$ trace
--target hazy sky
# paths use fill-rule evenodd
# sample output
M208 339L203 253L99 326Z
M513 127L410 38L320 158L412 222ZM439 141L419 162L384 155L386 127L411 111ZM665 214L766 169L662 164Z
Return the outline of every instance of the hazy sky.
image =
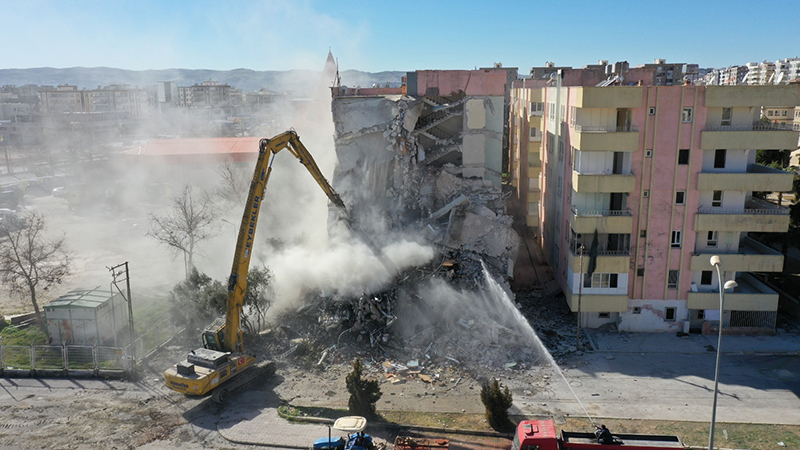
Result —
M394 2L375 1L251 0L228 1L102 0L1 0L0 5L4 43L0 58L0 68L102 66L136 70L169 68L282 70L294 68L319 69L330 47L343 68L369 71L431 69L467 69L502 62L507 67L519 67L523 73L550 60L559 65L579 67L603 59L612 61L627 60L633 66L661 58L676 62L695 62L706 68L800 56L800 0L775 0L763 3L751 0L587 1L540 1L409 0Z

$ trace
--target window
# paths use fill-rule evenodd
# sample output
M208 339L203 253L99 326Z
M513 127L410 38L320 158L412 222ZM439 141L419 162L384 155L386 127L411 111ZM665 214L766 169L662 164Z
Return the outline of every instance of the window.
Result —
M716 231L708 231L707 234L707 246L710 247L717 247L718 239L718 232Z
M655 115L656 111L656 109L655 107L652 107L648 108L648 114L652 116Z
M717 208L722 206L723 192L724 191L713 191L712 194L712 207L713 207Z
M689 163L689 149L680 149L679 151L678 160L678 164L681 165L688 165Z
M644 198L648 198L649 196L649 190L644 190L643 192L643 196Z
M682 190L680 190L675 192L675 204L678 205L684 205L685 203L685 197L686 191Z
M781 116L785 116L783 117L787 116L787 112L785 109L783 112L782 110Z
M682 110L681 118L682 122L687 123L692 122L693 118L693 108L689 107L684 107Z
M679 275L679 270L669 270L668 273L668 280L667 285L668 289L677 289L678 287Z
M592 286L592 277L588 277L585 273L583 276L582 274L583 280L583 287L587 288L591 288Z
M640 238L646 238L647 234L647 230L640 230Z
M638 306L632 308L632 314L641 314L641 310L642 308Z
M698 310L697 313L697 319L703 320L704 318L705 320L705 310Z
M672 248L680 248L682 244L682 232L680 231L672 231L671 236L671 244L670 244Z
M722 110L721 126L730 126L732 122L732 108L728 107L723 107Z
M767 114L769 116L774 116L774 111L770 110L769 110Z
M602 319L605 318L610 318L610 313L608 312L599 312L597 317Z
M714 164L714 168L725 168L726 158L726 150L724 149L718 149L715 151Z
M585 287L600 288L618 288L618 274L614 273L593 273L590 279L590 286L585 280L584 285Z
M637 276L644 276L645 272L645 269L643 268L637 268Z
M665 310L664 320L670 322L675 321L676 319L677 308L675 307L666 307Z
M529 135L531 139L539 137L541 137L541 133L539 129L534 127L531 127L530 130L530 135Z
M701 285L711 285L712 283L712 271L702 271L701 276Z
M645 156L649 158L650 157L652 157L652 151L653 153L652 149L647 149L645 153Z

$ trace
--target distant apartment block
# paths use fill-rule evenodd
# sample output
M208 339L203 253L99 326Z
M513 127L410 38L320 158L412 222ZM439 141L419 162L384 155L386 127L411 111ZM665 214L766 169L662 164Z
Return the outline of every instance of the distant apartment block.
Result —
M511 93L510 135L513 184L520 199L526 204L530 235L541 246L572 311L578 313L583 327L597 327L610 322L625 331L706 331L720 323L718 281L709 257L719 254L724 279L735 279L739 286L726 294L726 308L721 319L725 326L755 332L774 332L779 296L760 281L758 273L782 271L783 255L747 236L753 232L786 232L789 224L788 209L753 197L753 191L789 191L792 187L792 174L755 164L756 149L795 149L799 133L783 125L761 121L762 110L793 111L800 102L800 85L728 86L680 85L656 86L658 67L641 66L616 74L613 64L605 73L594 68L562 69L547 80L516 80ZM663 68L661 82L667 82Z

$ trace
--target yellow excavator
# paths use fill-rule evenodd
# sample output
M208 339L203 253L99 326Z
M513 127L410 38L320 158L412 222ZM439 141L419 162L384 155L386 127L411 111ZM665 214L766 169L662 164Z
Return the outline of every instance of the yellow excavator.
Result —
M262 139L259 144L259 153L239 231L228 287L226 316L216 320L203 331L202 338L203 347L191 351L185 360L165 370L165 383L171 389L191 396L201 396L211 392L214 400L221 403L232 390L255 379L272 375L275 370L275 363L266 361L257 362L255 356L244 351L243 334L239 324L247 285L247 278L259 214L275 156L283 149L287 149L304 165L332 203L340 209L346 219L347 213L344 203L321 172L314 160L295 132L291 130L269 139Z

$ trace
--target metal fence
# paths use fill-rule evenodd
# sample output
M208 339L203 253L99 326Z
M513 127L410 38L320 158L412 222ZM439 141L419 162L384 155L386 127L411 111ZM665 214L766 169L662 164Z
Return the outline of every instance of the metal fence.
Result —
M2 345L0 349L0 374L26 373L32 375L51 375L55 374L74 375L84 374L99 375L122 375L132 370L133 364L123 348L64 345L60 346L46 345L32 345L28 346Z
M777 311L731 311L731 314L729 326L733 327L750 328L762 328L775 329L777 320Z
M134 370L135 363L148 357L182 331L181 327L177 327L169 320L164 320L140 334L133 342L124 347L73 345L32 345L28 346L12 345L0 345L0 376L8 374L52 375L56 374L71 375L123 375Z
M147 358L155 351L170 341L175 336L182 332L183 328L175 325L173 321L169 319L165 319L154 326L149 328L145 331L140 333L133 343L126 346L126 351L138 361Z

